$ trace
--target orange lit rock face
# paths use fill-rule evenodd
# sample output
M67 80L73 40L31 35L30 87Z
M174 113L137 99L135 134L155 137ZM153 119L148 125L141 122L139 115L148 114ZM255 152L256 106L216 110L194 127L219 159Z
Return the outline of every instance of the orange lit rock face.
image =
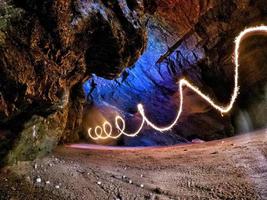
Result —
M197 23L200 16L213 6L214 3L208 0L166 0L164 1L158 1L158 8L156 12L156 16L161 20L173 31L181 35L185 34L188 31Z
M39 114L46 114L64 108L68 103L69 95L70 91L74 85L81 83L93 73L106 78L113 78L119 75L124 68L133 64L141 54L146 44L146 30L142 21L145 13L144 6L140 3L129 6L118 1L107 3L102 3L102 1L64 1L60 0L52 1L36 1L32 0L26 2L16 1L12 4L7 1L0 2L0 10L1 22L0 37L0 114L0 125L12 120L18 115L22 113L29 113L33 114L38 110ZM19 11L20 15L16 16L12 13L5 13L6 6L12 8L14 13Z

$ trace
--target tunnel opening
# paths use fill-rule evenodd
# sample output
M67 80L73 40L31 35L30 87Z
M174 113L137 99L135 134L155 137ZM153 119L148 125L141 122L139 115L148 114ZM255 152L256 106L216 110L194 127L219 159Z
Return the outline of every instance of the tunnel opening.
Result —
M264 105L266 101L266 69L265 64L266 52L264 48L254 48L259 44L267 44L267 39L265 33L253 34L243 40L240 49L240 93L233 110L228 114L222 115L216 111L190 89L186 88L184 92L184 109L178 123L168 131L163 133L150 127L146 123L135 137L124 135L119 136L115 127L123 127L123 122L119 120L117 126L115 117L120 116L125 120L125 132L135 132L142 123L142 117L138 111L138 104L142 103L148 118L160 127L171 123L177 114L181 97L179 91L178 81L184 77L196 84L198 88L202 89L218 102L225 104L230 100L234 85L234 64L230 58L233 54L234 48L233 42L235 35L229 33L229 39L217 36L225 43L218 43L215 49L221 48L221 58L212 57L212 52L205 49L205 46L199 46L199 39L193 34L180 39L179 46L162 61L158 62L165 53L169 51L170 41L175 41L174 36L169 34L158 22L151 20L148 24L148 42L146 50L134 65L124 71L118 79L108 80L94 75L82 85L86 96L87 106L84 112L82 137L84 141L95 144L130 147L155 146L166 146L180 144L196 143L225 138L265 127L266 121ZM107 134L114 138L107 137L99 140L92 138ZM102 126L95 129L88 136L88 128ZM259 104L256 108L252 105ZM254 75L249 77L248 73ZM250 90L254 91L252 96Z
M161 64L157 64L158 58L168 50L168 45L176 39L159 24L154 20L150 20L147 25L148 27L148 43L145 51L135 64L124 71L119 78L113 80L109 80L93 75L93 77L84 83L83 87L85 92L88 104L84 124L88 128L91 120L91 125L103 124L106 120L115 126L114 118L117 114L125 119L127 131L134 132L141 123L141 116L138 115L137 104L142 103L146 108L147 114L157 123L163 125L171 121L176 116L175 109L179 103L174 101L178 100L177 92L177 86L178 74L182 75L189 63L181 68L175 65L175 59L182 59L181 53L177 53L170 59ZM121 137L110 143L122 146L146 146L169 145L189 142L184 138L171 132L164 134L145 126L138 137ZM187 63L186 59L190 59L190 62L196 62L192 58L192 54L184 58L182 62ZM182 46L181 50L189 54L189 50ZM154 114L158 111L158 115ZM86 133L86 127L84 132Z

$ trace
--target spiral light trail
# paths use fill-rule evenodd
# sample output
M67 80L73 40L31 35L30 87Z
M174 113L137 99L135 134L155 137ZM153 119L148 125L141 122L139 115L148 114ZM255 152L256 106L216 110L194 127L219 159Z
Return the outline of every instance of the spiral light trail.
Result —
M115 126L118 131L116 135L112 135L113 131L112 124L106 121L100 126L96 126L94 129L94 134L92 134L92 128L88 128L88 134L91 139L96 140L102 140L110 138L116 139L123 135L131 137L135 137L141 131L145 124L149 125L149 126L158 131L162 132L170 130L178 121L180 117L183 110L183 104L184 98L183 93L183 89L185 86L191 89L201 97L211 106L222 114L229 112L232 108L235 101L238 95L239 88L238 83L239 76L238 72L239 64L239 50L241 42L244 38L246 36L252 33L259 32L267 32L267 26L262 25L262 26L251 27L244 30L237 36L235 40L234 59L235 68L234 69L234 87L232 95L229 104L225 105L219 105L207 95L200 91L198 87L194 85L184 78L178 81L179 87L180 103L175 120L169 125L165 127L160 127L151 122L146 116L144 109L142 104L138 104L137 108L142 117L142 121L137 131L130 133L125 132L125 120L120 116L115 116Z

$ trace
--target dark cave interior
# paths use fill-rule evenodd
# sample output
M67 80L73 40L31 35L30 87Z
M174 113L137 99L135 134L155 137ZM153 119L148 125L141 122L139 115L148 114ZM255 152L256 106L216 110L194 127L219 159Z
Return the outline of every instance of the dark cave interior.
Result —
M109 121L114 127L114 119L117 114L124 119L127 131L137 130L142 120L137 108L139 102L144 106L147 118L159 126L165 126L173 121L176 115L180 100L178 81L183 78L188 79L217 102L223 104L228 103L233 90L234 78L234 67L233 58L235 37L247 27L262 25L266 20L267 11L262 0L252 1L225 0L215 1L202 0L186 1L182 0L150 1L81 1L16 1L6 0L0 3L0 67L0 131L0 153L6 162L31 159L45 155L60 144L83 142L109 145L130 146L162 146L220 139L259 129L266 128L267 69L266 65L267 51L265 34L255 34L245 38L240 47L239 95L232 110L223 116L195 93L188 88L184 90L184 98L183 111L178 123L164 134L146 125L136 137L121 136L117 139L99 140L95 141L89 138L87 129Z
M119 200L235 199L267 199L267 28L267 0L61 0L0 0L0 200L40 199L45 200L92 200L96 199Z

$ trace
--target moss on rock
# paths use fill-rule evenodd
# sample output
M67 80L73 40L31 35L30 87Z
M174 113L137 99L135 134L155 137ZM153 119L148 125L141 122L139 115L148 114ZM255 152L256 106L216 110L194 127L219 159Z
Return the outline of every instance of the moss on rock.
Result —
M19 8L14 7L14 6L9 4L9 1L5 1L5 0L0 2L0 46L4 44L6 37L5 33L8 28L9 28L12 23L12 21L20 19L21 15L23 14L23 10Z
M8 154L6 158L6 163L11 164L15 163L19 161L33 160L39 157L46 155L52 151L58 143L63 133L66 121L65 118L65 112L60 112L62 113L57 113L52 115L47 118L42 117L34 115L24 126L24 128L20 134L20 135L13 146L13 148Z

